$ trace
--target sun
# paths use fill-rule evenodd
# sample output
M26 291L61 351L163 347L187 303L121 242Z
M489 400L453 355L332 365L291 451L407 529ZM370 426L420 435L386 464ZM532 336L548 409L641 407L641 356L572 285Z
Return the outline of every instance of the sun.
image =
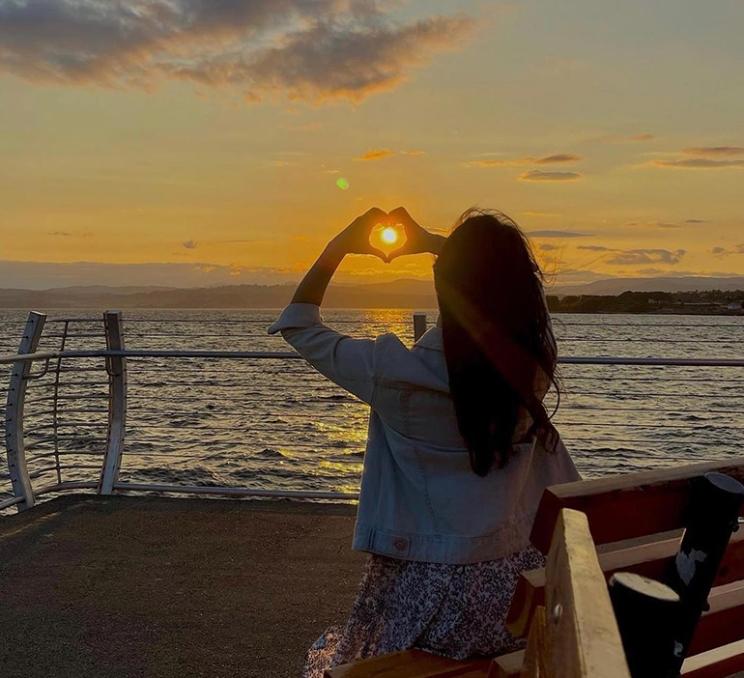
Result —
M398 238L398 234L395 228L391 227L387 227L382 230L380 237L382 241L387 244L393 244L397 242Z

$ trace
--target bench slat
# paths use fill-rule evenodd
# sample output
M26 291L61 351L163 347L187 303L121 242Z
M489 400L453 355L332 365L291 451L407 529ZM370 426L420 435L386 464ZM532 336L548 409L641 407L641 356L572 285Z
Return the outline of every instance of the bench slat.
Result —
M744 639L744 579L712 589L708 601L711 609L703 613L693 636L688 652L690 656L713 649L713 648Z
M542 553L547 553L558 514L562 508L572 508L583 512L587 515L593 539L596 545L630 539L641 535L668 531L682 527L689 497L691 479L712 471L724 473L744 482L744 457L737 457L732 460L698 464L555 485L546 489L541 500L531 535L532 542Z
M681 675L685 678L720 678L724 676L731 676L736 672L744 672L744 640L740 640L697 655L692 656L686 659L683 665Z

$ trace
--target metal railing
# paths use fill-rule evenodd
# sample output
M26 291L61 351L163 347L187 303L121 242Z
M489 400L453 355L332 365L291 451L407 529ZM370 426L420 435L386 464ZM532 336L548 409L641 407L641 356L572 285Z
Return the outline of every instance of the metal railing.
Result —
M294 352L283 350L226 350L222 348L173 348L179 337L174 328L188 328L179 340L206 340L221 347L238 339L264 337L265 333L242 331L245 321L231 319L131 318L128 339L155 341L165 347L126 348L122 314L107 311L101 319L85 317L50 320L38 313L29 314L17 352L0 356L0 367L9 366L7 388L0 381L7 473L0 468L0 509L32 507L39 498L70 490L92 490L98 493L147 492L339 500L355 499L366 430L366 407L315 374ZM659 345L719 347L722 356L574 355L559 358L564 371L565 394L556 424L590 476L611 465L611 470L628 470L641 461L629 453L643 449L645 463L669 463L680 457L735 454L744 436L744 360L739 356L744 323L718 323L722 336L706 339L707 325L684 325L684 335L644 337L650 324L568 321L561 326L580 335L562 337L560 346L607 348L623 341L638 352L651 341ZM406 340L413 339L426 329L426 319L419 314ZM359 320L337 319L333 324L359 324ZM636 336L617 337L632 326ZM268 325L269 317L249 321ZM372 329L384 329L380 321Z

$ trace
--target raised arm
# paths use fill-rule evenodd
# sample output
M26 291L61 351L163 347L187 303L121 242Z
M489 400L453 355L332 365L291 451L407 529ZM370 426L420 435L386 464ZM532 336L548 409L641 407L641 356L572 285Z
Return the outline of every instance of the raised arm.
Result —
M389 257L369 243L371 231L380 223L401 223L405 226L407 239L413 238L413 247L409 246L409 252L438 250L439 240L437 236L429 236L417 225L411 226L402 214L388 214L374 207L358 218L331 241L300 283L290 304L269 329L269 333L281 332L284 339L321 373L365 402L373 404L376 383L384 364L405 364L404 356L409 352L395 335L390 334L372 339L356 339L343 334L323 324L319 309L330 281L338 266L347 254L372 254L387 262Z
M377 256L387 263L388 259L383 252L373 247L370 243L370 233L375 226L388 218L387 214L379 208L373 208L355 220L329 243L299 284L292 299L292 303L306 303L320 306L330 281L341 262L347 254L371 254Z

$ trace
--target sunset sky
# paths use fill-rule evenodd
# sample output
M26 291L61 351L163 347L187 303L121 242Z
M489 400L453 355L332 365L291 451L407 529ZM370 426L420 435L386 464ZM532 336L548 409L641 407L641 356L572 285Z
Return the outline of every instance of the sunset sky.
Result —
M296 280L329 238L370 205L388 209L403 205L426 226L446 230L465 208L475 205L505 210L531 234L545 266L559 283L615 276L744 274L744 2L740 0L526 0L522 2L408 0L0 0L0 287L35 287L91 283L201 285ZM370 257L349 259L340 273L345 281L427 276L432 260L421 255L387 266Z

